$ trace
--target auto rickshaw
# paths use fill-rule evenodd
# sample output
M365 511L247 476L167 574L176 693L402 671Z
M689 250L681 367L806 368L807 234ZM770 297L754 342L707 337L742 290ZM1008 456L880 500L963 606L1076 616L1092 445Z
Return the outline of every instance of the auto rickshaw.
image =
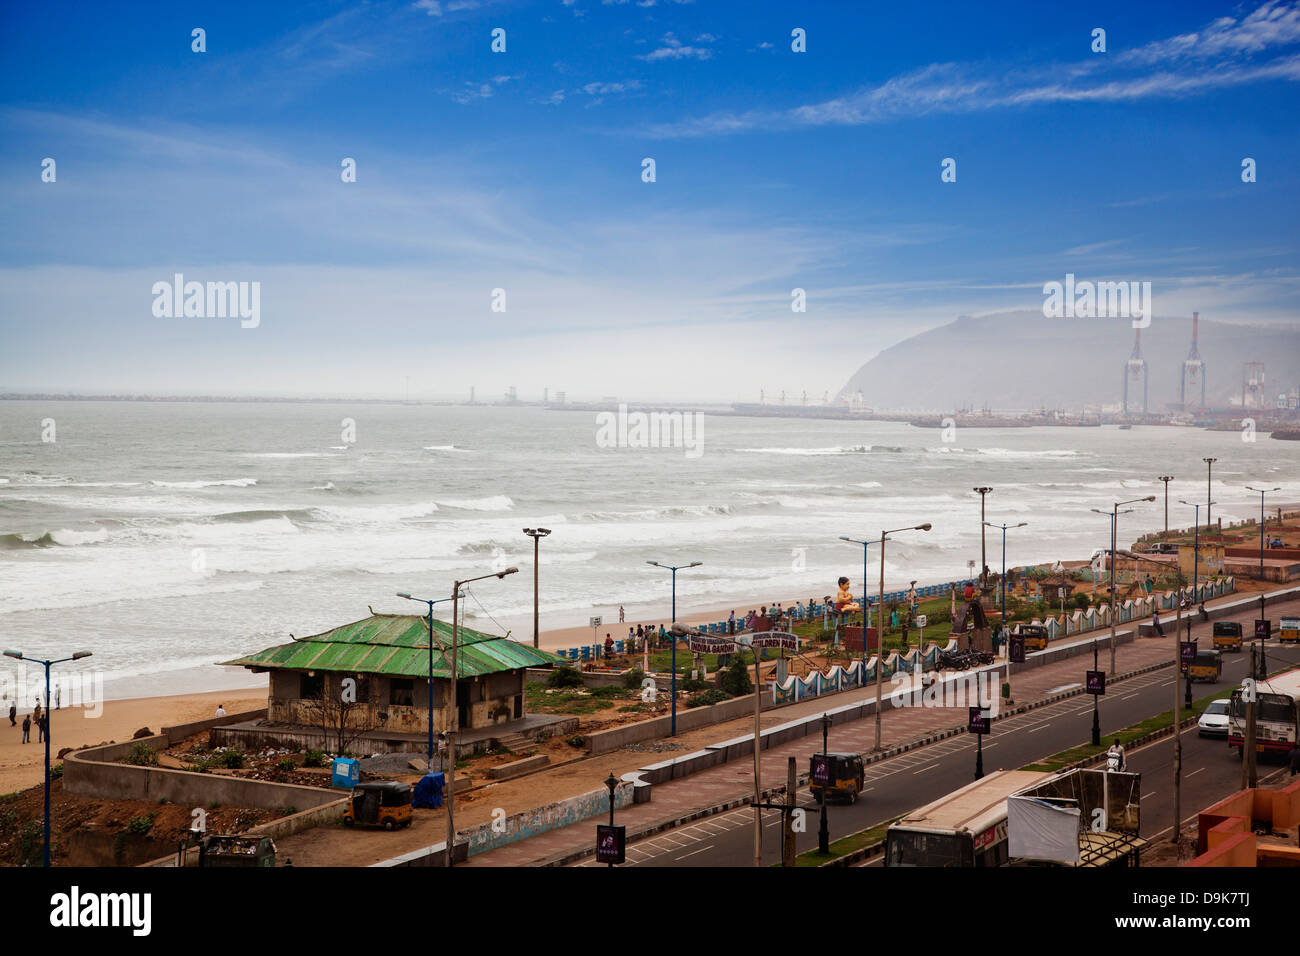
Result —
M402 827L409 826L412 820L411 789L410 784L394 781L361 782L350 792L342 823L348 826L382 827L389 831Z
M1044 625L1028 624L1022 624L1017 632L1025 638L1025 652L1043 650L1048 647L1049 635L1048 629Z
M1198 650L1195 657L1186 670L1187 680L1192 681L1202 680L1216 683L1220 678L1222 670L1222 656L1219 650Z
M810 756L810 791L817 802L840 800L854 804L864 787L864 765L861 755L854 753L817 753Z
M1280 621L1279 640L1282 642L1291 642L1300 643L1300 617L1282 617Z
M1242 626L1240 622L1226 621L1217 621L1213 624L1212 639L1212 644L1215 649L1230 650L1236 652L1242 652Z

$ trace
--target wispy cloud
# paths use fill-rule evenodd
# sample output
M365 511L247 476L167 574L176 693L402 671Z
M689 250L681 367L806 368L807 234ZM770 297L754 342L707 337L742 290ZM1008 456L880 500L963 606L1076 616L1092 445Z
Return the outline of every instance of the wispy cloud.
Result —
M1069 102L1116 102L1187 97L1215 90L1263 82L1300 80L1300 55L1280 50L1300 42L1300 4L1268 2L1241 19L1223 16L1199 31L1149 43L1134 50L1070 64L1019 70L987 64L935 63L836 98L779 110L726 111L650 127L649 134L662 138L720 135L758 129L879 123L906 116L961 113ZM685 56L677 51L690 50L669 34L665 46L642 59Z
M686 45L679 40L674 33L670 32L665 34L661 41L663 45L647 54L641 55L637 58L650 62L665 60L676 60L687 59L708 60L712 55L712 51L706 47ZM704 41L704 37L699 37L696 42Z

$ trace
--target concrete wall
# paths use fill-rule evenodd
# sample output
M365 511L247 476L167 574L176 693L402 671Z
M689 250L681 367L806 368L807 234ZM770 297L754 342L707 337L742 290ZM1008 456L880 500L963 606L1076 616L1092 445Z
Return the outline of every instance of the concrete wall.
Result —
M163 729L163 734L71 752L64 757L63 786L68 792L93 797L158 801L163 800L184 805L207 806L214 803L274 810L292 807L299 809L316 808L340 799L337 793L314 788L166 768L139 766L117 763L140 743L158 751L185 738L231 720L255 720L266 713L260 710L219 718L212 718Z

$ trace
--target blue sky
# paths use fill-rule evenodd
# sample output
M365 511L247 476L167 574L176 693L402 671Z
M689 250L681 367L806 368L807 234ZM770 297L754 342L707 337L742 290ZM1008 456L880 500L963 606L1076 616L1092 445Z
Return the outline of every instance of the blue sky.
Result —
M0 389L399 396L409 374L415 395L493 397L512 384L529 398L546 386L583 398L755 400L758 388L833 392L880 348L960 315L1042 307L1042 283L1065 277L1152 281L1157 314L1244 322L1295 322L1300 298L1296 229L1300 4L1053 4L803 5L754 3L446 0L442 2L5 5L0 15L0 345ZM226 318L155 318L151 286L178 271L191 280L261 282L261 325L249 330ZM357 160L357 183L340 182L342 158ZM1241 182L1242 158L1257 160L1258 182ZM791 313L793 288L807 290L808 312ZM957 182L940 182L941 160L956 159ZM493 288L506 289L506 313L489 311ZM57 182L41 182L43 158L56 159ZM806 30L808 52L791 51L792 29ZM643 158L655 158L657 182L641 182ZM193 28L205 29L207 52L191 52ZM506 52L491 52L492 29L506 30ZM1096 27L1106 29L1106 53L1090 51Z

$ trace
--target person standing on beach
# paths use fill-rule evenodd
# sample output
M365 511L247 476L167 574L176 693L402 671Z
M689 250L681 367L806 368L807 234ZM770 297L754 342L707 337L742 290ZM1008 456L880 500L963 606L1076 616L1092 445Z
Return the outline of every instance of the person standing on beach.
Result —
M54 695L55 709L61 709L61 687L57 686L56 685Z
M37 723L38 729L38 742L44 742L48 731L48 727L49 715L47 710L41 717Z
M32 716L33 716L33 720L39 723L42 712L42 709L39 696L37 697Z
M31 720L30 715L24 715L24 719L22 723L22 743L25 744L30 741Z
M219 703L216 711L215 716L219 718L226 716L226 712L222 703Z
M9 718L12 726L16 726L16 703L11 701L9 709Z
M736 633L736 621L734 609L732 609L729 615L728 621L729 627L729 633L733 635Z
M620 604L619 611L619 623L625 623L625 611L624 607Z

